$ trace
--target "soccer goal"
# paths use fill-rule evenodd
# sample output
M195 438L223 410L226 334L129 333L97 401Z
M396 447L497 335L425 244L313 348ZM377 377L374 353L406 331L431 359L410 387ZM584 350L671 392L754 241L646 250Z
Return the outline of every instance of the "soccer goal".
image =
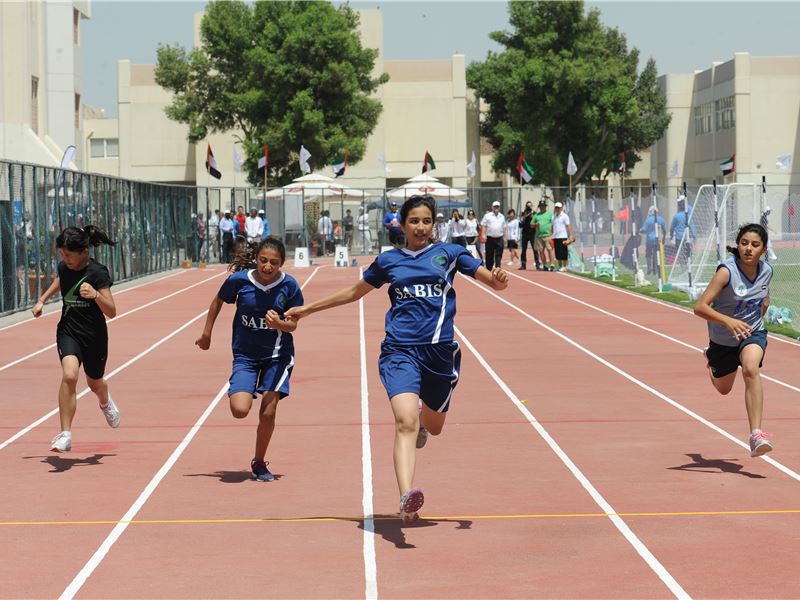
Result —
M669 273L668 282L672 287L684 290L693 298L699 296L711 280L719 264L726 256L726 245L733 245L740 224L751 222L758 223L762 214L765 194L765 184L743 183L734 183L726 185L704 185L699 188L693 204L685 206L688 225L684 230L676 251L676 256Z

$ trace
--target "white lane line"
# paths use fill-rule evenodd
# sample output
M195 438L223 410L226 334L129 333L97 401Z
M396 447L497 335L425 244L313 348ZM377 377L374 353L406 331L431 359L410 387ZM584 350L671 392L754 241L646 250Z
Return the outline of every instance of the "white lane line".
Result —
M135 517L163 479L174 465L228 390L228 383L226 382L209 405L178 446L152 479L129 509L112 530L93 555L60 596L60 600L71 600L99 565L122 534ZM321 267L317 267L299 289L303 290ZM181 329L207 314L207 310L185 324Z
M455 331L486 371L514 404L591 497L612 523L669 589L676 598L690 598L689 594L684 590L668 571L629 527L625 521L615 513L617 512L575 464L508 386L497 374L462 332L456 326Z
M193 284L140 306L119 315L114 318L107 320L107 325L115 322L122 318L130 315L189 290L221 275L226 272L223 271ZM43 353L56 347L55 343L40 349L0 367L0 372L12 367L31 358Z
M181 270L150 281L127 287L115 293L116 296L129 291L143 287L152 283L176 276L187 271ZM36 320L37 318L31 317L0 328L0 332L17 326L26 323ZM44 313L39 319L55 313L60 313L57 302L54 302L46 307L53 307L53 310Z
M194 317L172 332L159 340L143 351L115 369L105 376L106 380L113 378L114 376L148 354L153 350L167 341L182 331L190 325L207 314L208 310L206 310ZM41 417L0 444L0 451L54 415L58 413L58 406L42 417ZM89 393L90 388L86 387L76 396L76 400Z
M566 276L574 280L578 280L623 294L628 295L640 300L650 302L666 308L674 310L694 316L693 310L688 308L627 290L613 285L565 272L562 272L558 275ZM800 343L792 340L788 340L782 337L771 334L767 334L770 339L790 345L798 347Z
M592 309L605 315L616 319L647 332L663 338L689 349L702 353L703 349L682 341L667 334L640 324L567 294L512 273L510 275L528 283L528 284L536 286L555 294ZM795 386L786 382L767 375L762 372L761 377L772 382L796 392L800 393L800 387ZM775 339L771 335L770 339Z
M219 402L224 396L228 388L228 383L226 382L184 438L144 489L119 522L112 530L96 551L59 597L63 600L72 599L99 565L117 540L122 534L160 483L177 461Z
M361 381L361 427L362 449L362 509L364 517L363 528L363 549L365 584L365 598L369 600L377 599L378 595L377 584L377 571L375 547L375 526L373 516L373 497L371 443L370 432L368 387L365 336L364 301L362 297L359 301L359 333ZM362 267L360 274L364 275Z
M655 396L671 405L749 452L749 445L713 423L618 367L567 336L549 326L500 296L491 290L474 281L471 277L464 277L464 279L484 292L489 294L530 320L623 377ZM761 458L793 479L800 481L800 474L768 456L764 455Z

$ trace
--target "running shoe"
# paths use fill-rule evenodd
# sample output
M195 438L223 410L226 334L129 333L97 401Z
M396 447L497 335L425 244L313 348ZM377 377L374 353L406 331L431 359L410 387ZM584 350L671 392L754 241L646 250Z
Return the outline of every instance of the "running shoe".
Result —
M65 452L69 452L71 449L71 444L72 440L71 436L71 432L67 431L63 431L53 438L51 442L51 451L59 453Z
M274 476L267 467L268 463L263 460L259 460L253 459L251 462L251 470L252 478L257 481L265 482L274 481Z
M756 457L761 456L773 450L773 445L767 438L768 434L766 434L760 430L756 430L756 433L751 434L749 441L751 452L751 457Z
M400 516L405 526L413 523L419 519L418 512L424 503L424 495L420 488L413 488L401 496L400 503Z
M105 407L100 406L103 413L109 426L116 429L120 423L120 413L118 408L113 401L110 394L108 394L108 401Z
M416 441L416 448L420 449L424 447L428 441L429 433L424 426L420 425L418 435Z

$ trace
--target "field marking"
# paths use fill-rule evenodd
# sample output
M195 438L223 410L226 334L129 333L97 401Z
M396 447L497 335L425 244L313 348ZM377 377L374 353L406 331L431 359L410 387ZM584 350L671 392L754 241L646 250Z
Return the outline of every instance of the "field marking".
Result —
M122 318L130 315L179 294L189 290L221 275L226 272L223 271L186 287L137 307L106 321L107 325L115 322ZM46 347L40 349L0 367L0 372L56 347L55 342Z
M558 331L498 295L493 291L476 282L472 278L464 277L464 279L484 292L489 294L533 322L561 339L567 343L633 383L731 441L749 452L749 445L743 442L725 430L625 371ZM762 455L760 458L795 480L800 482L800 474L788 467L766 455Z
M550 292L592 309L605 315L616 319L635 327L668 340L689 349L702 353L703 349L682 341L667 334L640 324L587 302L574 297L566 293L546 286L515 274L509 273L511 276L526 282L531 285L537 286ZM791 384L765 374L762 372L760 377L796 392L800 393L800 388Z
M529 410L492 368L478 351L457 327L454 327L456 333L495 382L525 417L540 436L572 474L589 495L608 517L611 522L659 578L669 589L676 598L691 598L688 594L617 513L610 504L550 435Z

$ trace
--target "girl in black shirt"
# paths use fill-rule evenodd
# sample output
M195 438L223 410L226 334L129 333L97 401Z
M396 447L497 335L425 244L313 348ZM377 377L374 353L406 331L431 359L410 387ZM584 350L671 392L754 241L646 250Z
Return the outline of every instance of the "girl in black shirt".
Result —
M76 409L76 389L81 363L84 369L88 386L97 396L102 410L109 425L116 428L120 421L120 414L110 395L104 375L108 351L108 336L105 318L112 318L117 314L110 288L113 282L107 268L89 257L89 247L103 244L116 245L103 231L91 225L82 228L68 227L55 239L62 258L57 267L58 276L32 309L34 317L40 317L45 302L59 290L62 297L62 315L57 327L57 347L62 367L62 380L59 390L59 408L61 431L51 442L51 451L66 452L70 450L72 441L71 428Z

